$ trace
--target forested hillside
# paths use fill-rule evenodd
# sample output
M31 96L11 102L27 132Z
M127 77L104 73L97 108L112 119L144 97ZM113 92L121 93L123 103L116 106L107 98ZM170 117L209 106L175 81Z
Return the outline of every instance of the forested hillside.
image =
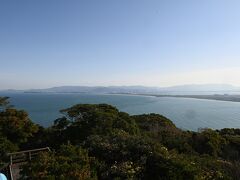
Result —
M239 179L240 175L240 129L225 129L219 130L203 129L198 132L184 131L176 127L171 120L157 114L148 114L132 116L126 113L120 111L116 108L106 104L79 104L67 109L61 110L62 116L55 120L53 125L49 128L45 128L32 122L29 118L27 112L21 110L17 110L10 106L7 98L2 97L0 100L0 166L6 165L9 161L6 153L30 149L45 147L50 147L52 152L44 152L34 159L26 164L22 167L21 175L22 179L74 179L89 180L100 179L104 180L121 179L143 179L147 180L170 179L186 180L197 179Z

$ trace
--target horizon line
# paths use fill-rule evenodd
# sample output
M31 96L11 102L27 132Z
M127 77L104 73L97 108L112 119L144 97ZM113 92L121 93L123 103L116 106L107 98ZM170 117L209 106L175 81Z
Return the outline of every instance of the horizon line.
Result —
M188 84L182 84L166 86L157 86L139 85L65 85L53 86L38 88L34 88L20 89L10 88L4 89L0 89L0 91L19 91L36 90L41 90L54 88L67 87L88 87L92 88L97 87L103 87L107 88L112 87L136 87L153 88L168 88L184 86L205 86L209 85L224 86L231 86L235 88L240 88L240 85L235 85L228 83L192 83Z

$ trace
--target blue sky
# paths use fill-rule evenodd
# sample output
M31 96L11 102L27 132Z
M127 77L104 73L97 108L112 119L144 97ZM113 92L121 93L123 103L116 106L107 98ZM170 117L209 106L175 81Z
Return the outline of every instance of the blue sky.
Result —
M239 0L146 0L49 0L13 0L0 2L0 89L17 88L17 89L38 88L66 85L134 85L157 86L168 86L181 84L216 83L227 83L240 86L240 4Z

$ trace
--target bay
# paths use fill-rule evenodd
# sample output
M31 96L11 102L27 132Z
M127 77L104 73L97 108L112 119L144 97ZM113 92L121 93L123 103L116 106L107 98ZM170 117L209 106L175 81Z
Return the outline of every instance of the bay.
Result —
M136 95L108 95L98 94L58 93L10 93L0 94L0 96L6 96L10 97L11 104L12 104L18 109L22 109L28 112L32 121L33 121L43 126L47 127L51 125L55 119L62 116L59 112L59 110L70 107L76 104L89 103L87 104L106 103L115 106L121 111L127 112L132 115L137 114L152 113L156 113L164 115L175 123L177 127L186 130L191 130L195 131L201 128L210 128L214 129L231 128L240 128L240 102L233 102L197 99L185 98L163 97L142 96Z

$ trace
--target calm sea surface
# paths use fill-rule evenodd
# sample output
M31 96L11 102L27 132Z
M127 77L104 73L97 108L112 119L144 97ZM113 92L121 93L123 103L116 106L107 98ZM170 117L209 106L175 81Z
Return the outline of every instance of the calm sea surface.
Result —
M0 96L7 96L11 97L11 102L16 108L25 110L29 113L32 120L44 126L49 126L56 118L61 117L59 110L70 107L73 105L80 103L107 103L117 107L120 110L131 114L156 113L162 114L170 119L180 128L190 130L195 130L206 127L215 129L219 129L227 127L232 128L240 128L240 103L236 102L229 102L209 100L203 100L183 98L155 97L141 96L119 95L73 94L38 94L18 93L14 94L0 94Z

